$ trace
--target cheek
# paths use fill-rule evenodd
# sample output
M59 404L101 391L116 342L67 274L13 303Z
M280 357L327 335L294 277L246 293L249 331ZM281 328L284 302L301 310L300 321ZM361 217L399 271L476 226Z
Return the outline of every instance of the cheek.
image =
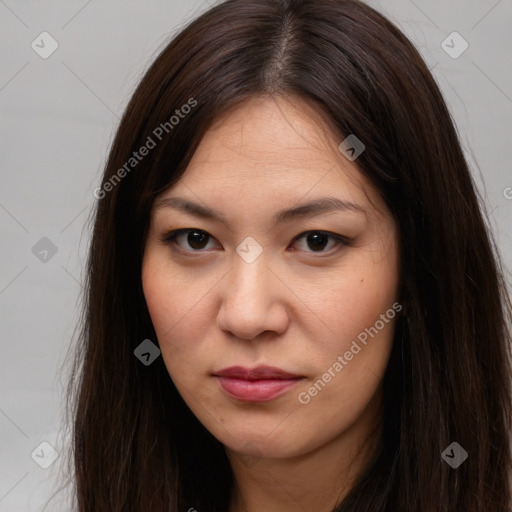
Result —
M315 335L326 340L324 346L326 354L331 358L334 353L343 353L350 348L351 342L359 337L364 340L365 334L377 321L380 339L392 338L393 320L397 313L392 307L397 299L399 270L396 253L391 245L385 256L375 260L370 251L365 254L358 254L337 273L338 277L329 276L324 280L316 283L309 296L309 304L322 323ZM391 308L383 326L380 319Z
M369 252L367 257L359 257L339 272L339 279L316 283L315 290L310 297L312 308L321 320L312 335L318 342L315 347L317 376L299 391L304 392L302 404L308 403L311 410L318 407L318 414L333 415L327 419L337 424L341 418L357 417L376 391L385 372L393 342L396 319L402 306L397 302L399 268L395 251L391 250L375 261Z
M176 305L175 294L171 293L170 287L167 281L156 271L152 272L147 270L143 271L143 275L142 279L144 295L148 309L153 325L158 336L170 329L174 323L174 314L176 311Z
M207 293L215 283L211 278L199 279L192 279L184 273L160 264L161 258L152 258L150 254L144 262L142 272L142 281L144 294L150 317L156 333L164 362L169 373L178 388L184 391L183 387L197 376L199 367L204 366L205 349L204 344L207 340L202 326L212 322L205 308L208 303Z
M194 277L174 266L169 264L169 258L164 255L162 251L150 250L144 260L142 270L142 282L145 299L152 322L161 342L164 342L175 329L184 327L180 324L187 324L188 319L194 316L196 310L201 309L201 301L211 285L208 276L203 279Z
M395 286L383 287L357 277L353 281L347 280L332 295L329 307L323 309L321 314L322 324L315 332L311 332L312 338L318 340L311 354L316 362L315 366L318 373L305 391L318 402L333 404L333 413L340 412L340 408L346 412L359 410L372 396L385 372L393 342L396 319L401 306L396 302Z
M145 257L142 270L142 284L147 307L158 341L164 361L170 374L172 368L168 365L177 360L179 356L175 354L176 350L169 342L174 336L176 328L179 328L181 318L186 314L185 301L180 293L180 301L176 292L177 287L168 274L168 270L160 263L161 258L156 258L151 251Z

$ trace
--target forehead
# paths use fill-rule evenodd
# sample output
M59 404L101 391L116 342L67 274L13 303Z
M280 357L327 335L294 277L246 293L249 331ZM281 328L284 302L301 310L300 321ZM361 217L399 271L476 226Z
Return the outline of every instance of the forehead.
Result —
M358 169L355 163L348 160L337 150L342 138L329 128L319 113L309 105L299 100L279 99L257 97L247 101L218 118L205 135L180 180L161 196L177 195L195 196L211 205L238 205L243 197L243 207L269 208L273 204L287 205L327 195L360 204L364 209L371 210L373 204L382 202L378 193Z
M304 102L294 99L257 97L249 100L222 115L206 133L187 170L191 176L195 169L205 164L212 164L226 172L237 169L242 173L247 169L247 173L254 174L253 169L258 168L258 176L278 174L287 169L292 170L311 167L310 163L324 167L340 159L341 155L336 155L337 141L338 137L328 129L317 111ZM298 178L303 173L296 172Z

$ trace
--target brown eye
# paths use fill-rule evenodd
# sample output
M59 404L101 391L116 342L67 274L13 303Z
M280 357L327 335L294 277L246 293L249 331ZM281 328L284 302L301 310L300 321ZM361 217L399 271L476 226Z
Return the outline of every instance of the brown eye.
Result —
M203 230L191 228L185 228L170 232L161 239L164 244L173 244L183 251L194 252L201 252L214 247L208 247L209 242L215 240L210 234ZM349 245L349 240L342 236L334 233L323 231L309 231L297 236L292 243L295 245L300 241L306 242L300 250L311 253L329 253L337 247Z
M207 247L209 241L214 239L211 235L202 230L190 228L186 228L173 231L164 237L162 241L167 244L173 243L183 250L193 252L199 252Z
M209 237L205 232L197 231L189 231L186 237L186 240L190 247L197 249L203 249L207 244Z
M335 248L340 245L348 245L348 240L341 236L333 233L322 231L309 231L298 236L294 241L305 240L306 242L306 246L311 250L303 249L307 252L316 252L321 253L330 252L330 249ZM324 250L327 246L328 250Z

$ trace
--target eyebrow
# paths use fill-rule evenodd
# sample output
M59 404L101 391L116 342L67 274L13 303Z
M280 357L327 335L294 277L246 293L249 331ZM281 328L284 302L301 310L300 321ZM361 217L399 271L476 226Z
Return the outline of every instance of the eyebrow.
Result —
M288 221L294 219L308 217L325 213L337 211L348 211L357 213L367 215L367 211L360 205L333 197L322 197L314 200L310 202L279 211L273 216L276 223ZM156 200L155 209L170 208L178 210L195 216L199 218L223 222L227 224L227 220L221 212L215 209L201 205L180 197L167 197Z

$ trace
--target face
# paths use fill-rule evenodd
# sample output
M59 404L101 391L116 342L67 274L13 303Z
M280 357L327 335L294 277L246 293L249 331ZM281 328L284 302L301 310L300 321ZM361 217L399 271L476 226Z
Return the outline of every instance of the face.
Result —
M255 98L220 118L203 139L181 180L160 195L154 203L144 254L142 274L144 294L169 376L193 413L213 435L231 451L280 458L303 455L357 430L362 433L378 415L382 379L388 362L399 305L397 301L399 270L396 225L377 191L337 148L341 141L307 104L298 101Z

